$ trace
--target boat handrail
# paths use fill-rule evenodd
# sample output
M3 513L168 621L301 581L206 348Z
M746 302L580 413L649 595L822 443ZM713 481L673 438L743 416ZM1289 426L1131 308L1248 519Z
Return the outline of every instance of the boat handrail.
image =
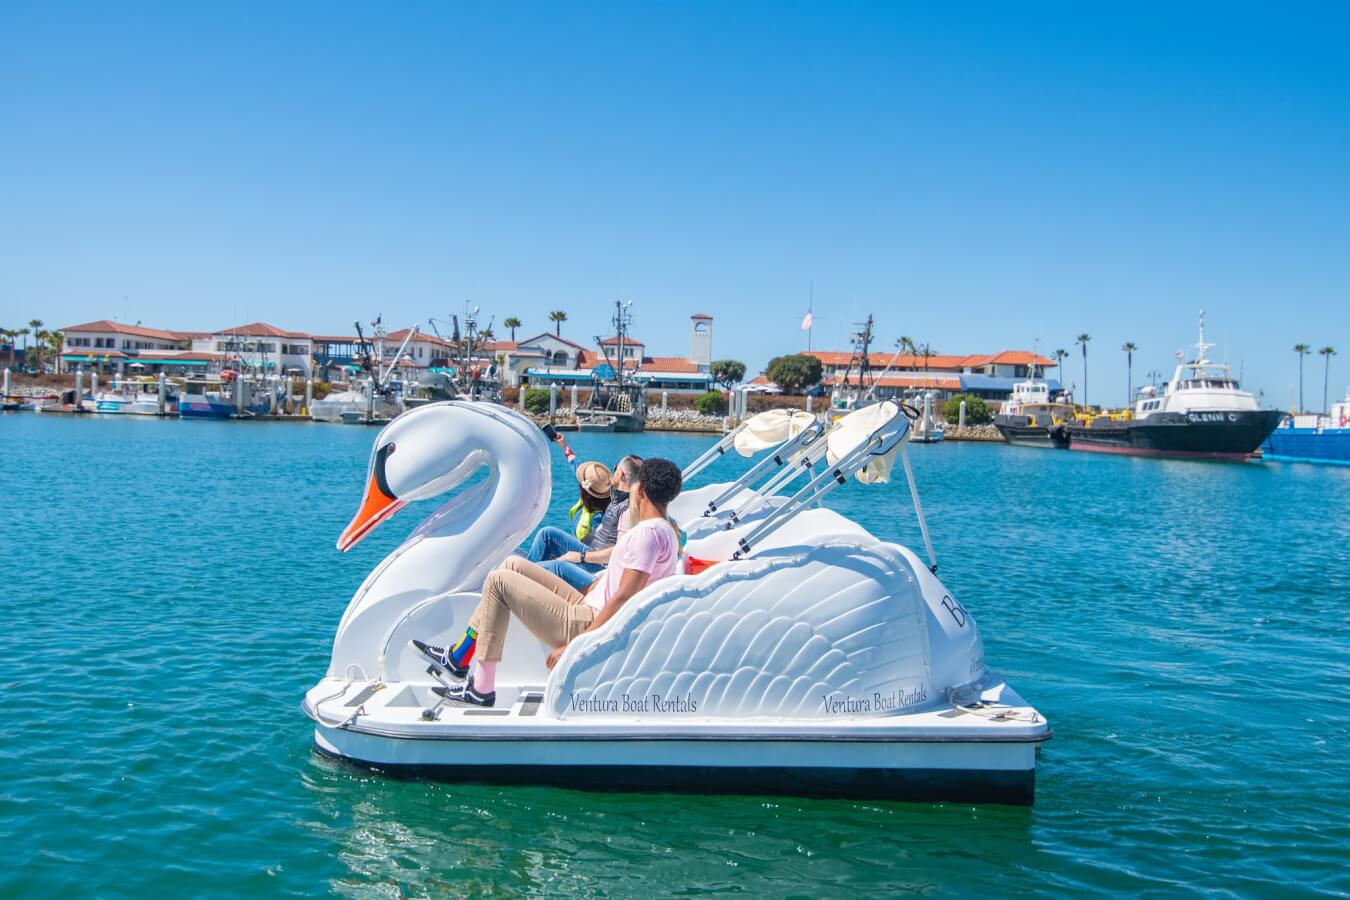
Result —
M718 442L686 466L682 473L682 479L687 484L689 480L722 456L735 445L737 437L745 431L754 420L766 414L762 413L746 419L724 434ZM790 417L802 411L789 407L767 411L785 413ZM773 449L778 453L789 438Z
M766 473L772 471L777 475L784 470L796 475L796 464L805 456L809 456L809 450L825 432L825 427L818 419L805 426L797 435L787 439L709 502L702 515L706 517L714 513L734 495L747 489ZM766 488L775 480L771 478L760 489Z
M752 551L756 545L805 509L842 485L868 465L873 459L895 451L900 454L929 558L930 570L937 572L937 562L908 457L905 438L910 429L910 420L898 406L895 415L875 429L869 436L811 479L779 507L771 512L748 533L737 540L738 549L731 556L731 560L739 560Z
M821 440L800 449L792 455L786 464L772 474L764 483L754 488L747 488L752 495L731 512L722 529L729 530L739 525L743 517L751 515L776 495L802 471L808 472L808 478L814 471L815 465L828 454L828 442Z

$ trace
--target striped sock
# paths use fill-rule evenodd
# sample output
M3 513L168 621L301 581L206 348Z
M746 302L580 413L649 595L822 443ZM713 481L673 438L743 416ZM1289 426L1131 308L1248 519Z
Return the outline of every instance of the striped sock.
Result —
M470 626L458 643L451 648L449 658L456 668L465 668L472 662L476 646L477 631Z

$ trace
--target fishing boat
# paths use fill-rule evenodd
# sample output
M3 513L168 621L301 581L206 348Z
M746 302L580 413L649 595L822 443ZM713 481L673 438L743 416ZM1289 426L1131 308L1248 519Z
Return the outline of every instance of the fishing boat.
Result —
M578 430L597 432L639 432L644 431L648 408L646 394L634 376L637 367L630 371L626 360L633 346L626 340L631 322L631 302L616 302L613 322L616 332L616 359L610 359L604 341L596 340L606 361L593 369L590 397L586 404L574 412Z
M322 399L313 401L309 408L312 421L344 424L385 424L400 413L399 404L374 387L369 379L359 379L344 390L332 392Z
M391 357L386 351L386 334L380 316L372 324L372 336L368 341L360 321L353 323L357 332L360 361L359 369L365 373L364 377L354 379L345 390L334 392L310 404L309 411L312 421L346 424L385 424L399 415L404 409L401 392L403 382L395 380L393 376L409 345L421 329L415 325L407 330L404 338ZM384 365L385 358L391 361Z
M1261 447L1263 458L1276 461L1320 463L1350 465L1350 388L1348 388L1344 400L1332 404L1329 414L1292 415L1284 417Z
M98 393L94 398L94 412L102 414L154 415L173 415L177 412L179 398L178 387L166 379L161 380L146 376L127 379L116 377L108 390Z
M267 415L273 411L272 392L277 389L261 380L239 375L231 370L225 370L219 378L190 378L185 381L178 398L177 411L181 419L213 419L246 418Z
M1022 446L1063 449L1068 447L1067 424L1075 420L1076 412L1071 404L1051 398L1049 384L1035 377L1033 368L1026 381L1015 383L1010 397L1001 403L994 420L995 427L1007 443Z
M530 534L548 509L551 492L549 442L523 415L496 405L450 401L412 409L384 428L374 442L363 501L337 544L346 551L408 503L456 491L363 581L338 624L328 672L303 698L318 752L390 772L418 773L455 781L568 785L584 787L1031 803L1037 748L1052 735L1047 721L987 665L974 616L941 581L905 450L909 421L895 402L875 403L844 418L827 433L813 427L814 464L783 478L781 465L769 465L762 482L741 485L742 507L757 503L766 510L688 540L685 572L653 583L630 600L604 627L573 639L551 672L544 664L549 650L518 625L509 630L492 708L448 706L436 692L450 677L416 651L411 639L447 639L462 632L488 573ZM896 455L904 462L928 558L876 537L820 501L854 479L865 485L887 481ZM772 456L794 456L781 445Z
M1178 364L1171 380L1159 390L1151 386L1140 389L1134 407L1121 414L1102 414L1065 425L1070 450L1106 453L1214 460L1244 461L1250 458L1277 426L1283 414L1277 410L1259 408L1254 395L1242 390L1227 365L1211 362L1205 355L1214 345L1204 340L1204 316L1201 312L1196 359Z

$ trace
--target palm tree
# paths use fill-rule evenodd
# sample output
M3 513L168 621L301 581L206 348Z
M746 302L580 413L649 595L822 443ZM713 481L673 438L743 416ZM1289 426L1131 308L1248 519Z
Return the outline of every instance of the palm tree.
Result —
M510 340L515 343L516 329L522 327L523 323L519 318L512 316L506 318L503 323L510 331Z
M7 328L0 328L0 339L9 345L9 356L8 367L12 368L14 363L14 339L17 335L17 331Z
M39 375L43 373L42 359L43 353L46 348L49 336L49 332L44 329L36 331L34 335L35 342L34 347L36 357L36 361L34 367Z
M43 328L45 323L41 320L36 318L29 321L28 325L31 330L31 333L36 337L37 333ZM25 351L27 346L25 341Z
M1333 347L1328 345L1320 349L1318 353L1324 357L1324 389L1323 412L1329 411L1328 398L1328 389L1329 363L1332 356L1337 355L1337 351Z
M61 353L65 336L63 332L58 330L48 331L48 342L53 355L55 373L60 374L62 367L61 362Z
M1310 345L1303 343L1299 343L1294 346L1293 350L1298 354L1299 362L1299 385L1298 402L1299 412L1302 412L1305 408L1303 400L1303 358L1309 353L1311 349Z
M1063 349L1056 349L1053 354L1056 360L1057 374L1057 379L1060 383L1062 391L1063 378L1062 373L1062 362L1069 354L1067 350Z
M496 337L492 327L482 329L479 333L479 337L483 342L487 342L491 341Z
M931 344L926 342L922 347L917 349L919 353L924 359L924 369L926 373L929 369L929 359L936 353L931 349Z
M1133 396L1132 389L1132 354L1138 347L1132 342L1126 342L1121 347L1122 351L1127 352L1127 406L1131 405Z
M1090 335L1086 333L1082 333L1074 340L1081 348L1083 360L1084 376L1084 382L1083 405L1088 407L1088 382L1087 353L1088 343L1091 339Z
M16 337L22 337L24 341L23 348L25 356L25 367L27 364L27 353L28 337L31 332L30 328L24 327L11 333ZM13 361L12 359L13 353L11 350L11 366Z
M560 337L560 331L561 323L567 320L567 313L562 310L557 310L549 312L549 320L555 323L555 335Z

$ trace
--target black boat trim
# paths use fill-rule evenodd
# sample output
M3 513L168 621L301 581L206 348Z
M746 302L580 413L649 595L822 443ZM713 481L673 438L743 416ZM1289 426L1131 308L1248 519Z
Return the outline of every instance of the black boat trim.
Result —
M898 769L846 767L786 766L726 767L722 766L518 764L468 765L394 764L372 763L336 754L315 743L315 753L352 767L398 778L499 785L546 786L612 792L661 792L695 794L770 795L841 799L936 801L1032 805L1035 793L1035 769L997 770L961 769Z

